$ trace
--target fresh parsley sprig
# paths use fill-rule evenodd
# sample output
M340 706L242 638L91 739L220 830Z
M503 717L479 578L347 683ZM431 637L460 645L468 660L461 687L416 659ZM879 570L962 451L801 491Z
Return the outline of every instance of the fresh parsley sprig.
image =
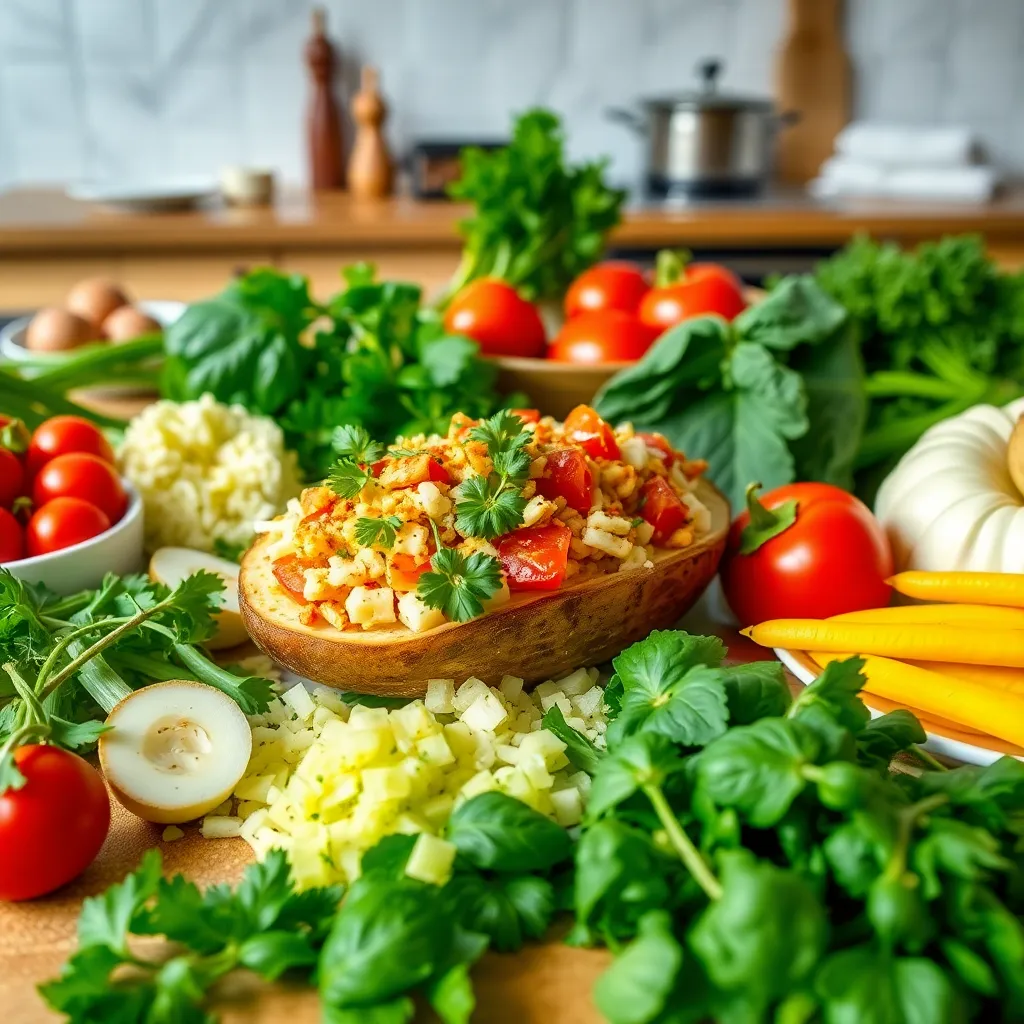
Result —
M355 525L355 536L361 546L368 547L378 546L388 550L392 548L396 540L397 531L402 525L401 518L393 515L380 518L364 517L358 518Z
M493 539L521 526L527 502L522 493L522 488L528 478L531 455L524 449L532 437L519 417L507 411L500 411L471 430L470 439L486 444L494 471L486 477L479 475L467 478L456 490L456 527L463 535Z
M421 575L417 587L417 594L428 607L439 609L453 622L466 622L484 613L483 602L500 590L502 585L501 566L495 558L482 552L476 552L468 556L452 548L441 548L431 559L431 570Z
M364 428L348 424L336 428L333 434L332 445L339 457L330 471L326 484L343 498L354 499L372 478L372 464L385 455L385 446L373 440Z

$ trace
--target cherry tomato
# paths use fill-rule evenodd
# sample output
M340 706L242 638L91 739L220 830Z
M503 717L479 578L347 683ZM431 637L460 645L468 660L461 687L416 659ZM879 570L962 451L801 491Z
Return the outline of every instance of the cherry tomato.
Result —
M564 498L568 506L585 515L589 513L592 503L592 475L583 453L576 449L567 448L554 451L548 455L543 476L536 481L537 491L550 501L558 497Z
M637 436L644 441L648 449L661 458L666 468L671 468L676 459L676 454L669 441L661 433L653 432L637 432Z
M78 755L50 745L20 746L14 753L15 764L26 779L23 787L0 794L0 900L27 900L49 893L77 877L95 859L109 831L110 805L106 789L97 771Z
M557 590L563 583L567 567L571 532L568 527L557 523L544 526L519 529L500 538L495 544L511 591L546 590Z
M742 294L743 285L742 280L729 269L719 264L698 262L686 265L682 278L688 283L692 283L713 278L717 278L730 285Z
M24 532L20 524L13 514L5 509L0 509L0 564L15 561L25 557L25 541Z
M74 497L90 502L104 512L112 523L119 521L127 506L127 495L113 466L94 455L81 453L58 455L46 463L36 476L33 486L33 501L38 508L57 497Z
M6 448L0 447L0 508L10 509L16 498L24 495L26 482L24 469L21 462L13 452Z
M588 310L617 309L634 315L650 286L639 265L625 261L607 261L590 268L575 279L566 295L564 308L567 317L572 318Z
M688 521L688 508L664 478L659 476L651 478L642 488L641 493L643 503L640 509L640 515L654 528L653 539L655 544L664 544L673 533Z
M548 350L549 359L588 365L638 360L646 353L657 334L632 314L613 309L584 312L564 324Z
M564 422L565 434L570 440L579 445L594 459L602 459L616 460L620 458L620 451L612 429L597 413L594 409L586 405L579 405L570 412Z
M829 484L797 483L775 489L758 500L755 484L748 491L748 510L740 514L731 527L722 572L723 587L731 608L744 627L774 618L824 618L855 610L882 607L889 603L890 590L885 581L893 572L892 554L885 532L866 506L851 494ZM751 553L739 553L748 526L748 545L761 541ZM786 527L785 506L796 518Z
M545 328L536 307L521 297L512 286L502 281L491 279L480 279L469 284L456 294L445 314L444 325L447 331L468 336L478 342L484 355L534 357L544 355L546 343Z
M279 584L293 599L302 604L308 603L304 596L305 580L304 573L306 569L320 567L322 563L316 560L304 559L296 555L287 555L272 562L272 573Z
M639 318L646 325L660 333L687 319L710 314L716 314L730 321L746 308L741 290L724 278L716 276L707 276L693 280L685 279L679 283L651 290L640 305Z
M73 453L83 453L93 455L111 465L115 464L114 454L110 445L98 427L84 418L68 415L63 415L51 418L40 425L32 436L27 455L27 466L30 478L35 476L46 463L58 456Z
M389 564L389 583L394 590L402 592L413 591L417 589L420 576L431 569L429 560L425 561L419 561L413 556L401 553L390 555Z
M514 408L509 411L518 417L525 423L539 423L540 419L540 413L539 409Z
M73 497L57 497L39 507L32 516L26 528L27 551L30 557L51 553L88 540L108 530L111 525L109 517L98 507L82 499Z

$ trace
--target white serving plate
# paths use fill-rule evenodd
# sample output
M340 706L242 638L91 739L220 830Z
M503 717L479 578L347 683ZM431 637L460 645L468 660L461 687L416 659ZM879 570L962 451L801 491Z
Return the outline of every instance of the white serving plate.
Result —
M98 587L108 572L122 575L141 571L144 567L143 544L143 503L137 491L126 481L121 479L129 498L128 507L121 519L104 533L83 542L58 551L4 564L4 568L17 578L29 583L40 584L62 596Z
M989 765L1008 754L1024 761L1024 753L1010 744L993 737L985 737L983 743L973 734L963 733L929 722L927 718L915 712L926 731L927 739L923 746L932 753L967 763L983 766ZM775 653L779 659L802 684L807 685L814 681L822 670L814 663L806 652L776 648ZM876 698L869 694L863 694L864 701L868 706L873 718L879 717L887 711L900 706L892 702L885 702L885 710L871 705Z
M190 209L200 202L218 193L219 185L215 179L206 177L187 177L152 181L116 180L101 182L85 182L69 186L65 193L72 199L96 203L122 211L152 213L180 211Z

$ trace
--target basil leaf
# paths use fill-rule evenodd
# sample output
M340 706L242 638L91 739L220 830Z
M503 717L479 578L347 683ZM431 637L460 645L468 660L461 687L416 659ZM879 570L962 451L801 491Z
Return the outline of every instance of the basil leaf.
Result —
M542 721L543 728L551 732L566 744L566 755L574 766L590 775L595 774L604 755L587 737L568 725L560 708L553 704L545 714Z
M723 671L722 677L728 709L730 725L745 725L766 717L780 717L785 714L792 701L783 666L778 662L758 661L745 664L730 666Z
M683 768L683 761L668 738L654 733L640 733L622 742L602 761L593 781L588 800L587 815L590 820L596 820L647 785L659 786L668 776Z

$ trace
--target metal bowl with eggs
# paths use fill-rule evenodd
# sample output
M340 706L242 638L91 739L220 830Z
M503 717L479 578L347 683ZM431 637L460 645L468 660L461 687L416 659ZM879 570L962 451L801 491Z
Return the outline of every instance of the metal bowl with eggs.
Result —
M43 368L57 365L94 347L120 344L141 338L160 334L183 313L185 305L181 302L148 300L133 302L123 288L113 281L100 278L91 278L79 282L69 292L63 305L44 308L32 315L14 320L0 331L0 359L19 364L31 364ZM150 390L135 382L127 381L119 384L90 387L89 393L98 397L134 394Z

